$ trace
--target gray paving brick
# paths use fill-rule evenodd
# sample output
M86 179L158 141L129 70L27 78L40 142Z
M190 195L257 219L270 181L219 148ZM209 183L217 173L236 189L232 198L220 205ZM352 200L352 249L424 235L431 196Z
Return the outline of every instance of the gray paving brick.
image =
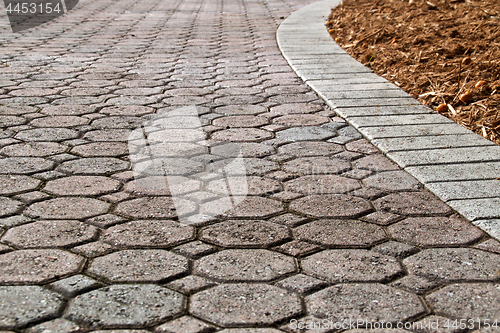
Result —
M401 151L388 153L387 156L398 164L403 167L423 165L442 164L446 164L462 162L468 163L471 162L479 162L500 161L500 147L495 145L496 146L474 147L460 147L456 148L434 149L414 151Z
M322 81L308 81L308 84L314 89L323 90L327 89L332 90L334 89L339 92L356 91L362 96L364 92L374 90L398 90L398 87L389 82L384 82L380 80L382 82L375 82L369 78L363 79L359 78L359 79L355 81L355 78L349 78L341 79L335 78L331 81L335 84L322 83L324 84L318 83Z
M324 97L331 100L335 103L339 102L340 104L344 104L343 100L349 100L347 101L358 99L373 99L375 100L383 98L386 99L394 99L399 98L406 99L412 97L406 93L401 90L396 90L392 89L384 90L380 89L378 90L354 91L338 91L333 89L330 91L322 93ZM362 104L366 101L361 101Z
M424 183L443 181L463 181L470 180L493 179L497 178L500 174L500 162L480 162L476 163L453 164L439 165L414 166L405 168L405 170Z
M387 80L373 73L350 73L348 74L345 73L341 74L336 74L335 76L328 79L312 79L305 82L314 89L320 91L324 89L343 89L342 86L353 87L359 85L363 86L373 84L386 84L389 82Z
M416 115L394 115L380 116L358 117L350 117L350 124L357 128L364 127L393 126L417 125L418 124L450 124L453 122L445 117L438 114L420 114Z
M483 199L475 199L453 200L448 201L447 204L454 209L467 218L472 221L479 219L485 219L496 218L500 217L500 198L485 198Z
M465 181L426 183L425 187L434 193L444 201L464 199L487 198L495 198L500 196L500 180L474 180L470 181Z
M376 139L371 142L385 153L396 151L433 149L442 148L450 148L482 146L493 146L494 144L490 141L483 138L473 133L467 133L469 134L451 135L444 135L422 136L409 137L387 138Z
M479 219L472 222L475 225L479 227L486 232L497 239L500 238L500 219L496 218L498 219ZM497 215L497 217L500 216L500 215Z
M420 125L396 126L380 127L366 127L362 129L363 133L368 139L372 140L384 138L402 138L420 136L434 136L456 134L470 134L470 131L460 126L451 123L449 124L442 124L432 125L428 124Z
M410 105L414 105L418 103L416 100L410 97L400 97L396 98L390 97L386 98L382 97L375 97L373 98L361 98L339 99L328 99L327 104L333 108L344 107L356 107L379 106L395 106L406 107ZM323 97L324 96L322 93L318 93Z

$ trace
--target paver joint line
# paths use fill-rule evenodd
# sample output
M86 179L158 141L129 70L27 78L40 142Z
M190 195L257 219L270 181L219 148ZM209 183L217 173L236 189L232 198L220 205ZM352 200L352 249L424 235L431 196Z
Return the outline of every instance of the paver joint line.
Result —
M0 331L26 333L45 332L293 333L306 325L331 324L322 331L343 331L341 324L361 320L371 323L432 322L455 318L500 318L500 242L486 234L500 238L500 217L490 202L498 202L498 188L490 183L499 167L494 146L462 130L447 132L454 124L442 119L433 131L436 115L352 59L332 41L322 24L334 1L308 4L309 0L99 0L82 0L66 14L20 33L11 33L4 13L0 17ZM440 158L438 152L476 147L472 153ZM429 153L420 159L404 155L414 148ZM409 174L383 153L407 162ZM447 193L446 204L424 188ZM444 163L440 171L430 162L436 156ZM444 174L456 171L452 180L443 183ZM479 155L492 161L487 165L476 160ZM471 180L472 165L481 171ZM453 207L474 223L457 214Z

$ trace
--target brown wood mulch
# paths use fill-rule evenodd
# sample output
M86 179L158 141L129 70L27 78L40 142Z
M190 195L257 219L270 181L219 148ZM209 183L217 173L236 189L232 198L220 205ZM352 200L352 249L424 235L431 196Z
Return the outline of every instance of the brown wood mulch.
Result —
M353 57L410 94L422 103L478 134L500 145L500 0L346 0L341 4L333 9L326 24L328 30L337 43Z

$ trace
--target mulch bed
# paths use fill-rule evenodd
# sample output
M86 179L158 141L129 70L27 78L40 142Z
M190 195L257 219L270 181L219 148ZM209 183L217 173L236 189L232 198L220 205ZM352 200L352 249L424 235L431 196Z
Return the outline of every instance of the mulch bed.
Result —
M422 103L478 134L500 145L500 0L345 0L342 4L333 9L326 24L328 30L337 43L353 57L410 94Z

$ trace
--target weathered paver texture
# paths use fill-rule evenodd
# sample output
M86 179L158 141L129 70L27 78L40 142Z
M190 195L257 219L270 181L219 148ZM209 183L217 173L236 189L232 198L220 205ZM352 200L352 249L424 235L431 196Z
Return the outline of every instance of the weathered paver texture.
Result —
M0 314L0 332L195 333L274 333L299 331L290 319L306 322L362 320L391 322L460 319L500 320L500 243L454 212L380 152L329 108L290 68L277 47L275 33L279 22L310 0L99 0L81 0L75 8L57 19L22 33L12 34L4 11L0 11ZM134 178L127 139L134 129L161 112L196 104L204 132L171 131L171 138L181 141L187 134L212 144L222 141L238 142L246 169L248 194L238 206L202 224L180 224L172 192L182 193L185 214L197 211L194 201L211 201L210 193L224 194L226 184L207 172L207 187L202 189L198 179L177 188L141 187L141 181ZM183 144L194 170L209 158L206 147ZM165 177L152 174L150 184L161 184ZM215 170L225 161L212 161ZM395 329L372 332L407 332ZM331 332L329 328L306 332Z

